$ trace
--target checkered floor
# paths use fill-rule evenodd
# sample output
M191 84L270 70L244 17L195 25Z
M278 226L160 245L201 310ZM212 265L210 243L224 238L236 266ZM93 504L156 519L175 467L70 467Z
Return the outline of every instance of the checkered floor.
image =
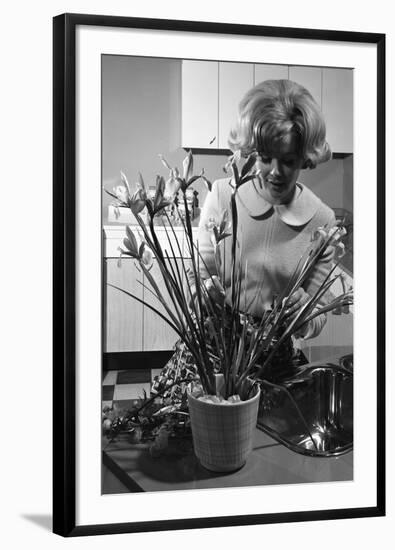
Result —
M102 385L102 407L111 407L115 405L119 408L128 408L133 405L144 396L144 390L149 397L152 382L154 377L160 373L161 369L135 369L133 370L113 370L105 372Z

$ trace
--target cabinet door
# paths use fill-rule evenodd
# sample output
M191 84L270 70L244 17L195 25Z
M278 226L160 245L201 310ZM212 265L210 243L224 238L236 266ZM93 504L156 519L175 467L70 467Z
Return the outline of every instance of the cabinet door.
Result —
M327 321L320 335L313 339L305 341L305 345L304 352L308 360L311 362L335 356L340 356L351 352L353 348L353 313L338 315L334 315L328 312L327 317Z
M305 87L311 94L320 107L322 107L322 69L317 67L293 66L289 66L289 79Z
M182 147L191 148L218 148L218 62L210 61L202 61L186 60L182 62Z
M254 66L254 85L266 80L288 79L289 75L288 66L286 65L257 64L256 64Z
M107 259L105 262L105 271L104 275L105 279L104 294L105 310L105 335L104 352L113 352L142 351L143 347L143 308L142 304L118 290L111 287L105 283L110 283L129 292L134 294L142 299L143 297L142 286L138 283L138 279L143 279L135 267L135 261L127 258L122 260L119 268L117 259Z
M229 133L231 128L237 120L238 108L238 104L244 95L253 85L253 64L220 62L219 69L219 148L224 149L229 148L228 141Z
M148 307L144 306L143 323L143 347L144 351L171 350L178 338L178 336L169 325ZM157 262L155 261L150 271L156 283L160 289L167 303L170 305L171 301L162 278ZM157 309L167 317L167 312L157 299L144 287L144 302L151 305ZM177 264L181 274L182 272L181 260L171 259L172 264L175 270ZM146 287L151 288L147 278L144 281Z
M353 71L350 69L341 69L323 68L323 75L322 100L322 109L326 121L327 131L327 140L333 152L349 153L353 153Z

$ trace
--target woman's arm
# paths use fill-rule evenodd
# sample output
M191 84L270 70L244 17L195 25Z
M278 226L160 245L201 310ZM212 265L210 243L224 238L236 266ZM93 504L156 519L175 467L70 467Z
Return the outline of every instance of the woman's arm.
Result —
M334 252L333 247L328 247L309 278L302 287L309 296L313 296L326 278L333 266ZM321 314L313 319L301 329L297 335L307 339L314 338L320 334L326 323L326 314ZM324 219L322 225L327 225L328 229L336 225L336 220L335 216L332 210L327 207L327 214ZM328 291L319 301L318 303L320 307L327 305L330 292Z

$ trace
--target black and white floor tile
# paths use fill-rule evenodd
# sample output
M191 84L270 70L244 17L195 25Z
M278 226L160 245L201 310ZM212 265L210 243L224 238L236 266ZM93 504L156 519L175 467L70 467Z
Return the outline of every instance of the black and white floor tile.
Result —
M161 369L137 369L133 370L113 370L104 372L102 386L102 408L116 406L120 408L127 408L137 403L140 399L144 397L144 392L149 396L154 377L160 373Z

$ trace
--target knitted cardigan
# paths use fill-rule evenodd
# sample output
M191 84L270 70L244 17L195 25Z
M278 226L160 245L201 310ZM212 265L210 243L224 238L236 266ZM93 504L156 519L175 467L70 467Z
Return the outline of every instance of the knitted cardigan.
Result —
M240 187L237 194L238 228L238 259L243 261L242 269L247 271L243 276L241 309L257 317L261 316L266 308L270 307L274 295L281 293L286 286L300 258L310 244L313 232L318 228L327 224L331 227L336 223L333 211L318 198L312 191L302 184L298 182L292 201L285 205L271 205L259 194L259 190L252 181ZM200 261L200 276L205 279L212 275L219 275L222 279L223 273L218 274L216 268L212 240L212 231L207 228L208 222L212 220L219 223L225 210L229 211L230 221L230 198L232 189L229 184L230 180L228 178L215 181L212 190L208 195L202 209L198 233L198 244L200 253L204 261ZM333 251L329 250L317 265L313 273L303 286L304 290L311 295L327 275L332 265ZM222 270L225 274L225 288L226 302L230 301L231 236L222 241ZM324 314L313 319L300 335L306 338L312 338L320 333L326 321ZM188 278L189 285L193 285L193 274L189 271Z

